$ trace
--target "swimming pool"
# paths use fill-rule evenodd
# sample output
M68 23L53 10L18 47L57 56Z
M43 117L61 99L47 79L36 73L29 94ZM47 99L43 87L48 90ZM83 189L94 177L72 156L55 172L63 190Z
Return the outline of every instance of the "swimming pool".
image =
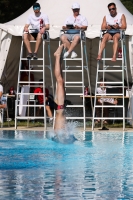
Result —
M10 199L11 200L69 200L80 200L93 199L100 200L133 199L133 133L129 132L86 132L77 134L77 137L81 140L68 145L54 142L45 138L44 132L38 131L1 131L0 132L0 200Z

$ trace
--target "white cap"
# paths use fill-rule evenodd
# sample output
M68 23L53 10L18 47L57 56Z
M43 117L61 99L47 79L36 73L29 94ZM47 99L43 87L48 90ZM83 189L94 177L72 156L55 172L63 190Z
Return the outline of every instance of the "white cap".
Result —
M79 4L75 2L74 4L73 2L72 9L80 9L80 5Z

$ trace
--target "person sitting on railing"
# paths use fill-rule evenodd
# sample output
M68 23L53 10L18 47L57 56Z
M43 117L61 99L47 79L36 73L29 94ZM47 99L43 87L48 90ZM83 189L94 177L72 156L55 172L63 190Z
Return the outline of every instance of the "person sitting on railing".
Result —
M116 3L111 3L109 4L108 5L108 9L110 13L109 15L104 16L103 21L101 27L102 30L108 30L104 33L100 47L100 49L98 55L97 60L101 60L103 50L105 47L107 41L112 40L113 40L114 43L113 48L113 54L112 61L116 61L116 55L118 47L118 42L120 38L120 29L126 29L127 25L126 24L126 20L125 15L121 13L117 13Z
M47 15L40 12L40 10L41 8L39 3L35 3L33 6L34 14L29 15L28 19L27 20L26 24L24 28L24 37L23 35L24 42L28 51L27 59L31 59L33 56L33 59L37 59L37 53L42 40L42 34L46 33L45 32L45 30L49 30L49 20ZM31 39L32 40L36 40L36 43L34 52L33 54L31 48L30 44ZM29 26L33 27L31 28L33 29L28 30Z
M77 3L73 3L72 7L73 15L68 17L65 22L62 28L64 30L70 29L69 28L70 24L72 27L71 27L72 29L85 30L83 31L87 30L88 24L88 22L86 18L80 14L80 5ZM77 55L73 50L78 43L79 43L80 39L80 34L79 32L71 34L68 34L69 32L68 33L61 35L61 40L64 45L64 47L68 49L68 51L64 53L64 58L68 57L68 56L71 52L71 58L76 58L77 56ZM71 42L72 40L72 44Z
M1 98L3 94L3 87L1 83L0 84L0 108L6 108L7 105L6 104L2 104L1 99Z
M51 122L53 120L52 113L51 108L50 110L50 105L48 104L50 104L48 99L49 93L49 91L46 87L45 90L45 101L47 114L49 118L49 122ZM41 116L42 115L41 110L42 112L42 105L44 105L44 99L43 95L39 95L35 94L37 96L38 104L41 106L37 108L37 116ZM34 93L43 93L43 84L41 83L39 84L39 88L38 86L34 91ZM43 79L40 79L39 82L42 82L43 82Z
M114 105L112 104L117 105L118 101L117 99L111 98L106 98L102 97L104 98L98 98L97 101L97 105ZM102 82L106 82L106 79L103 80L103 78L101 78L100 81L101 82L98 88L97 87L97 91L96 91L99 95L99 97L102 93L103 94L105 95L106 93L106 84ZM103 106L103 117L107 117L108 119L109 115L109 107L105 107ZM96 117L100 117L99 118L101 117L101 107L97 107L96 110ZM103 123L106 124L108 123L107 120L104 120ZM100 123L100 119L98 119L95 123ZM104 85L105 87L103 87Z

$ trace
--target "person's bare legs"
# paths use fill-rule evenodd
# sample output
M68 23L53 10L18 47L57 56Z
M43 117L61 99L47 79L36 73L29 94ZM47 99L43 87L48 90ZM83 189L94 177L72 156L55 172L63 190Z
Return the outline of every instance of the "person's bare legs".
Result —
M42 41L42 34L38 33L36 40L35 48L34 53L37 53L39 48Z
M113 48L113 56L111 61L116 61L116 56L118 48L118 42L120 38L120 34L118 33L116 33L113 37L113 43L114 41Z
M25 33L23 37L24 42L26 47L28 51L28 53L32 53L31 46L30 45L30 41L34 41L35 40L33 36L31 34L27 33Z
M69 53L71 53L75 47L78 43L80 39L80 36L79 35L75 35L73 40L72 43L70 43L65 35L62 35L61 38L62 43L64 44L64 48L67 48Z
M64 48L65 48L69 49L71 44L70 43L65 35L62 35L61 38L62 44L63 42Z
M74 38L71 44L69 49L68 50L69 53L71 53L78 43L80 39L80 37L81 36L78 35L74 36Z
M50 106L46 105L46 109L48 117L51 118L52 118L52 112L50 108Z
M64 87L64 81L62 76L61 65L60 60L61 54L63 50L64 45L61 45L54 54L55 58L55 76L57 84L56 95L57 105L64 105L65 94ZM60 130L64 128L65 124L65 119L66 119L64 115L64 109L59 109L61 110L57 110L56 113L55 125L54 129L56 130Z
M98 55L97 60L101 60L102 56L102 53L105 47L107 41L111 40L112 38L112 36L110 34L106 33L103 37L103 39L102 39L99 51Z

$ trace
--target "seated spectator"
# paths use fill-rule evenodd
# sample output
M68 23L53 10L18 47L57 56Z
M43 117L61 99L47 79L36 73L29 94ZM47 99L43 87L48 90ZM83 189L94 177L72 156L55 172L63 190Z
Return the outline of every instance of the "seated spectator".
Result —
M118 47L118 42L120 38L120 32L118 30L122 29L126 29L126 20L125 15L121 13L117 13L116 3L111 3L109 4L108 5L108 9L110 13L111 14L107 14L109 15L104 16L103 21L101 27L102 30L107 30L103 36L103 38L100 47L98 55L97 60L101 60L102 56L103 48L104 50L107 41L112 40L113 40L114 43L113 48L113 54L112 61L116 61L116 55ZM110 31L111 30L113 31Z
M16 95L16 91L13 86L11 86L8 93L10 94L8 95Z
M3 94L3 87L1 83L0 84L0 108L6 108L7 105L6 104L2 104L1 99L1 98Z
M118 103L117 99L111 98L98 98L97 101L97 105L112 105L112 104L116 105ZM106 82L106 79L102 80L104 79L100 79L100 87L97 88L97 93L100 94L106 94L106 86L104 83L101 82ZM103 117L109 117L109 107L104 107L103 110ZM96 110L96 117L101 117L101 107L97 107ZM106 120L104 120L103 123L106 124L109 122ZM94 123L100 123L100 119L99 119ZM105 87L103 87L104 85Z
M65 22L62 28L63 29L65 30L68 29L67 26L69 24L73 25L74 29L83 30L87 30L88 22L86 18L80 14L80 5L77 3L73 3L72 7L73 15L68 17ZM79 33L77 34L64 34L61 36L61 40L64 45L64 47L68 49L68 51L64 54L64 58L68 57L68 56L71 52L71 58L76 58L77 56L77 55L73 50L79 42L80 40L80 35ZM72 40L72 44L71 42Z
M35 3L33 6L33 8L34 14L29 15L28 19L27 20L26 24L24 28L24 38L23 36L24 42L28 51L27 59L31 59L33 56L33 59L37 59L37 53L42 40L42 34L46 33L45 32L45 30L49 30L49 20L47 15L41 12L40 11L41 8L39 3ZM31 39L32 40L36 40L36 43L34 52L33 54L31 48L30 44ZM32 29L28 30L29 26L32 26Z
M45 101L47 114L49 118L49 122L53 120L52 113L52 111L51 111L48 99L49 93L49 91L46 87L45 90ZM44 100L43 95L38 95L36 94L38 102L38 103L40 106L41 107L37 107L37 116L41 116L42 115L41 110L42 112L42 106L40 105L44 105ZM41 86L39 87L37 87L34 91L34 93L43 93L43 84L42 83L38 84ZM41 82L43 82L43 79L38 80Z
M16 95L16 91L12 85L8 91L9 96L10 94L10 98L7 98L8 113L9 117L10 118L14 119L15 117L15 105Z

